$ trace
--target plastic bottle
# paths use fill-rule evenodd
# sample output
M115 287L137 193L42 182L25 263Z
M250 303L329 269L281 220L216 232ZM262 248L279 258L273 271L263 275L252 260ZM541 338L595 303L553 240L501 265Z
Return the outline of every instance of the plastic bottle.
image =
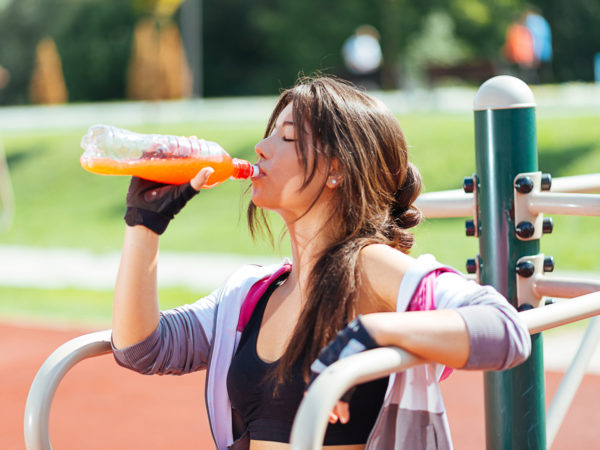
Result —
M152 134L142 134L106 125L92 125L80 141L84 152L79 161L83 168L93 173L108 175L132 175L161 183L182 184L192 179L202 167L210 166L215 170L204 187L208 188L213 187L230 178L245 179L258 174L258 168L247 161L231 157L221 146L216 143L192 137Z

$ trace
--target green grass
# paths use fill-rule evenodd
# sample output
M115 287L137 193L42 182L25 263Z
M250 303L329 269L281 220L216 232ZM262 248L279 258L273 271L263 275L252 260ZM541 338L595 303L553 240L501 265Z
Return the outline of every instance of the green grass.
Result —
M36 134L11 132L4 133L2 139L6 152L16 199L16 214L12 228L0 236L0 245L84 248L97 252L118 250L122 244L124 204L128 181L127 177L106 177L90 174L81 169L78 159L82 152L78 142L87 129ZM285 255L289 252L285 239L279 249L273 250L266 241L253 242L248 234L245 219L247 196L243 194L248 183L231 181L203 192L179 215L160 242L162 251L219 252L264 255ZM410 144L411 159L422 171L426 192L460 188L464 176L469 176L475 171L473 119L470 114L417 114L398 117ZM562 116L554 112L545 116L542 111L538 116L539 169L556 177L596 172L600 167L600 129L598 116ZM55 317L92 317L107 318L110 314L110 293L66 290L54 291L1 288L1 314L40 314ZM600 240L598 236L598 218L554 217L555 231L541 240L541 251L555 258L557 270L600 272ZM477 254L477 240L464 236L464 221L456 219L426 220L416 231L417 244L412 254L433 253L442 261L463 270L465 259ZM263 121L234 123L224 122L173 125L149 128L136 128L136 131L194 135L219 142L235 156L254 160L253 147L263 134ZM173 304L189 301L188 292L168 292L166 303ZM282 223L276 220L275 230ZM56 305L47 308L39 305Z
M113 293L109 291L97 291L77 289L47 289L21 288L0 286L0 317L13 320L24 320L45 323L81 324L100 327L110 327L112 310L112 299ZM195 292L184 288L159 289L160 309L169 309L187 303L191 303L207 294Z

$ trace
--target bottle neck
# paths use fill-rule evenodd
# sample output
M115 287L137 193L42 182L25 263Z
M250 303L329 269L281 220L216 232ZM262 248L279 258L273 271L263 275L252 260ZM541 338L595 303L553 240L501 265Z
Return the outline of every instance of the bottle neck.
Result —
M241 159L233 158L232 162L234 167L233 174L232 172L232 177L238 179L245 179L249 178L258 174L258 170L257 166L253 165L249 162Z

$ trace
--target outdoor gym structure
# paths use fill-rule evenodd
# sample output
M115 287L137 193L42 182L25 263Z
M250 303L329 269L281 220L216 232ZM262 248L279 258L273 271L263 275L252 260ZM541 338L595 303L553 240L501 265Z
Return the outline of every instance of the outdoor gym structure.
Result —
M600 191L600 174L552 179L538 170L534 95L526 84L513 76L497 76L485 82L477 92L474 103L475 127L476 175L464 179L463 190L423 194L417 202L426 217L474 217L466 221L466 233L479 239L479 255L467 261L467 272L474 274L479 283L493 286L519 310L530 331L532 342L532 354L526 362L510 370L484 372L486 440L486 449L544 449L550 447L582 379L593 350L600 339L600 323L596 316L591 320L578 350L546 414L545 407L542 331L600 314L600 280L582 280L544 276L555 267L552 258L540 253L539 241L543 234L552 231L552 220L543 214L600 216L600 195L585 193ZM360 353L336 362L319 376L308 391L297 413L291 436L292 448L300 450L321 448L330 412L337 401L352 386L427 362L399 348L386 347ZM68 370L81 360L111 352L109 329L76 338L64 344L51 354L41 367L32 383L26 405L24 425L26 448L30 450L47 450L51 448L48 431L50 407L58 385ZM545 297L557 297L563 300L553 302Z

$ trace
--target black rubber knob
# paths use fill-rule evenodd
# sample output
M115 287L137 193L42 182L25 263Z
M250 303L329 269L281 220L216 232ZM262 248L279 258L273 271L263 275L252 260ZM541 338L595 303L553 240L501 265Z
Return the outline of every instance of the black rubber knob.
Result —
M477 271L477 260L474 258L468 258L466 262L466 267L467 273L472 274L476 273Z
M552 183L552 179L551 174L550 174L544 173L546 174L542 174L541 181L541 190L544 191L550 191Z
M526 194L531 192L534 187L534 183L533 181L530 177L527 176L523 177L517 178L514 185L517 191L520 193Z
M548 234L552 233L553 229L553 222L552 218L548 217L545 217L543 220L543 230L542 230L544 234Z
M535 232L535 230L534 225L530 222L524 221L519 223L516 227L516 232L519 237L524 238L529 238L533 236Z
M463 180L463 189L465 193L473 193L474 191L474 182L473 177L465 177Z
M523 261L519 263L518 263L516 267L516 271L518 275L527 278L531 277L534 274L535 270L535 266L532 262L528 261Z
M554 260L552 256L546 256L544 259L543 267L543 271L546 272L553 272L554 268Z
M476 229L474 221L475 220L470 220L470 219L465 221L465 228L466 236L475 236L476 234Z

